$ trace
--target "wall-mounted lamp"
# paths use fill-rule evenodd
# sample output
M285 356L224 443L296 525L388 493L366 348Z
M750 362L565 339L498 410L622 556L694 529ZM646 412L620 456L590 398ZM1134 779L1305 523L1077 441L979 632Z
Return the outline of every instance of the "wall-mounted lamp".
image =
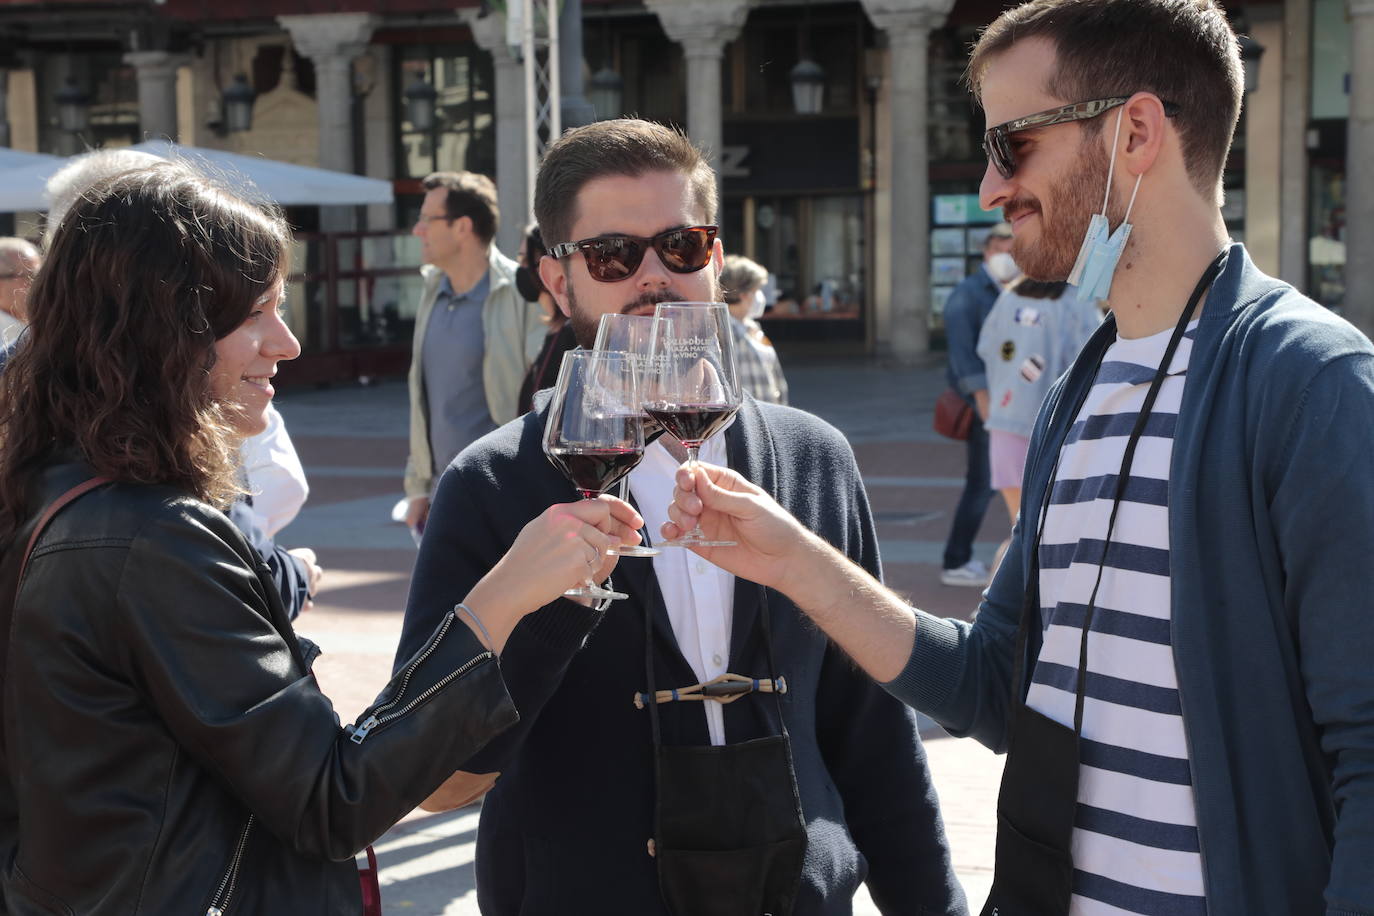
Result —
M413 130L421 132L427 132L433 129L435 121L436 105L438 94L436 89L419 72L403 92L407 118Z
M231 83L222 93L222 101L225 129L230 132L242 132L250 130L252 126L252 113L256 95L245 74L236 74Z
M819 114L822 110L824 101L825 75L824 69L810 57L809 51L811 34L810 0L807 0L803 25L799 45L801 50L799 62L791 69L790 74L794 105L794 109L798 114L809 115Z

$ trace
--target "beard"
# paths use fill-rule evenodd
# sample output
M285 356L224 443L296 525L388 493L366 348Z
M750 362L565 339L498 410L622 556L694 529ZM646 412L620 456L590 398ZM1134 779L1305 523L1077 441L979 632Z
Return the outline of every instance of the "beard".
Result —
M1039 212L1041 221L1040 239L1032 241L1020 235L1013 239L1012 256L1026 277L1036 281L1061 282L1067 279L1076 261L1092 216L1099 211L1110 165L1109 157L1098 137L1085 137L1081 145L1078 166L1052 184L1045 198L1051 205L1054 216L1047 217L1038 199L1031 197L1017 197L1003 207L1004 217L1010 221L1028 212ZM1123 209L1114 192L1108 208L1109 220L1115 227L1120 221Z
M585 349L593 349L599 327L601 314L580 307L571 278L568 279L567 294L571 323L575 338L579 346ZM619 313L630 314L641 308L651 307L663 302L696 301L694 297L683 295L669 288L643 293L620 308ZM718 279L713 273L709 279L709 301L722 301Z

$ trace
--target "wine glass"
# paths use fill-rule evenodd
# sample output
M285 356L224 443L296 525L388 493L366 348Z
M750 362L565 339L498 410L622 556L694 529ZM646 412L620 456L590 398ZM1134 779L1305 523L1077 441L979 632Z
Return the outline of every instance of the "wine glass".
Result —
M736 378L729 313L724 303L659 303L654 317L659 318L643 393L645 411L683 444L688 453L688 469L695 469L701 444L726 425L739 409L741 397ZM734 541L710 541L698 526L689 532L660 546L734 546Z
M616 351L592 351L572 350L564 355L557 384L547 412L543 440L544 452L552 464L571 482L583 499L594 498L608 489L642 460L644 446L637 375L627 353ZM564 593L567 597L624 598L628 596L589 582Z
M621 313L608 313L601 316L594 346L595 351L622 351L628 354L641 379L645 378L651 350L654 330L660 320L652 316L640 316ZM638 545L622 545L619 549L619 556L650 557L659 555L662 551L646 542ZM646 448L664 432L661 425L641 411L641 419L644 429L644 444ZM629 475L625 474L619 481L619 497L628 502Z

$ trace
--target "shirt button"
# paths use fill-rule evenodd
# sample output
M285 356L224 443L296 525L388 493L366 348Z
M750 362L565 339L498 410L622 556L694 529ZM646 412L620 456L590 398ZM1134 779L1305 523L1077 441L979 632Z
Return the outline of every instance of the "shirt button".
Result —
M698 574L705 574L707 570L705 562L699 561L695 565L695 572Z
M712 660L715 665L719 666L723 664L723 658L718 654L712 655Z

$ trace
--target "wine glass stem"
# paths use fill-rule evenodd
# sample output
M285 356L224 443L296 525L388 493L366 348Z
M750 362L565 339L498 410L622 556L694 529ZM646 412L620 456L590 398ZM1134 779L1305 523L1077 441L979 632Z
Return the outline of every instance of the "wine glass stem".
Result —
M688 471L694 474L699 463L698 455L699 455L700 444L686 446L688 459L687 464ZM688 539L705 540L705 534L698 523L685 537Z

